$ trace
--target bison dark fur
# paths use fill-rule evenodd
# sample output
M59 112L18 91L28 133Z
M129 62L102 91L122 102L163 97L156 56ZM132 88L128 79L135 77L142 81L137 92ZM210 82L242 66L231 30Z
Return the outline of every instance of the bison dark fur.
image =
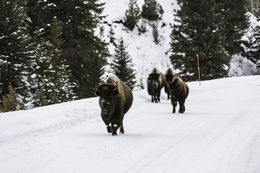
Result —
M99 104L101 108L101 115L102 119L106 125L108 133L112 133L112 135L117 135L117 130L120 126L120 132L124 134L123 119L125 114L130 108L132 104L133 100L133 95L131 90L125 83L121 81L114 75L110 75L107 79L105 83L101 84L96 87L96 95L99 96Z
M189 93L189 89L187 84L179 77L177 77L176 73L175 75L172 69L168 69L165 74L165 78L167 85L167 87L169 87L170 94L172 106L173 106L173 111L171 112L175 113L176 112L176 108L178 102L179 104L179 113L184 113L185 111L185 101Z
M165 86L165 91L167 95L167 99L169 99L171 94L170 91L169 85L170 81L172 81L173 78L178 76L173 72L174 71L170 68L169 67L166 71L164 76L165 80L165 84L164 88Z
M164 87L164 77L162 73L156 68L155 67L149 75L147 79L147 84L148 94L151 95L151 101L154 102L160 102L161 89Z

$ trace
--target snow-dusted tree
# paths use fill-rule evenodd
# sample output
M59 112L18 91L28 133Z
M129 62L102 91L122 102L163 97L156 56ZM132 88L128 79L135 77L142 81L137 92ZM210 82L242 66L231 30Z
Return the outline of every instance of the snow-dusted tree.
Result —
M104 4L99 2L99 0L75 0L71 1L65 0L50 0L46 1L40 0L28 0L28 14L33 24L30 30L32 34L40 35L41 37L36 38L37 42L41 42L43 38L49 42L51 38L50 33L50 24L53 17L56 16L58 20L62 22L63 29L62 38L65 41L61 48L61 53L62 59L65 59L71 70L71 75L70 79L74 81L77 85L74 90L79 98L84 98L94 96L95 87L97 83L101 82L100 78L103 73L103 67L106 63L106 58L108 54L107 44L96 35L96 30L101 20L104 16L101 15ZM98 64L92 64L94 63L100 63Z
M162 7L157 1L158 0L144 0L144 6L143 4L142 9L141 16L146 19L153 21L156 20L161 19L164 12L163 8Z
M110 38L109 42L113 44L115 44L115 33L112 26L111 25L109 32L109 40Z
M240 46L242 42L241 38L242 38L249 24L248 22L248 18L246 6L246 0L216 0L215 5L215 14L218 18L219 22L218 26L219 26L218 30L222 30L223 34L223 36L225 36L224 46L229 55L233 55L241 52L241 48Z
M75 99L77 95L73 91L75 85L70 80L70 71L69 67L66 63L66 61L62 59L61 54L61 47L64 42L61 37L62 33L62 27L61 23L54 17L51 26L51 41L45 41L42 48L38 49L43 52L35 64L36 65L35 69L36 75L35 79L36 85L34 96L35 94L34 106L41 106L68 101Z
M244 54L246 57L248 59L254 63L257 67L257 73L260 74L260 25L258 25L254 28L253 29L253 33L251 37L250 36L249 41L244 43ZM258 21L260 21L260 17L259 16Z
M153 24L152 27L153 31L152 29L152 32L154 40L155 45L156 44L159 44L160 41L159 38L158 26L155 24Z
M136 0L130 0L129 4L129 8L126 12L125 15L124 24L123 22L124 26L125 26L131 30L135 29L134 28L138 22L140 18L140 10L136 2Z
M33 44L30 36L27 29L28 25L26 13L23 4L19 4L15 1L2 0L0 3L0 86L1 90L0 95L0 103L2 98L9 93L8 89L9 83L13 87L16 92L16 98L24 101L25 103L30 94L30 86L27 81L29 73L30 64L31 60L35 54L35 48ZM18 1L18 2L22 3L24 1Z
M115 76L116 74L119 78L121 80L124 82L132 89L134 88L136 82L135 78L135 71L133 68L134 64L133 66L132 60L126 49L127 47L124 42L122 38L121 38L115 48L115 53L113 56L113 60L111 64L111 68L113 69Z

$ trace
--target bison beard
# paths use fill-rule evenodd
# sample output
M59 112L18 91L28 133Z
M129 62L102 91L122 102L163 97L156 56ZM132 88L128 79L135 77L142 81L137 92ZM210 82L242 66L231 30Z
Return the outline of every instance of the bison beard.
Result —
M120 133L124 133L123 121L124 115L130 108L132 104L133 99L133 95L131 90L124 82L120 81L117 77L113 75L108 77L105 83L101 84L96 87L96 95L100 97L99 100L99 104L101 108L101 115L102 119L107 126L107 129L108 133L112 133L112 135L117 135L117 130L120 126Z

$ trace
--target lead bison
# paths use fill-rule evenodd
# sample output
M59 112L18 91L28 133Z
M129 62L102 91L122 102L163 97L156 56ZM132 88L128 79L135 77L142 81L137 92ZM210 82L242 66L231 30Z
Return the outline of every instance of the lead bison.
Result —
M187 84L179 77L175 74L171 68L169 68L165 73L165 77L166 85L169 89L170 97L171 97L171 101L173 108L172 114L173 113L177 112L176 111L175 109L177 105L177 101L179 104L179 113L184 113L185 111L185 101L189 93L189 89Z
M117 76L113 75L109 75L106 80L105 83L101 84L96 87L96 95L99 96L99 104L101 108L101 115L102 119L106 125L108 133L112 133L113 136L117 134L117 130L120 126L120 133L124 133L123 120L125 114L130 108L132 104L133 100L133 95L131 89L123 82L119 80Z
M154 102L160 102L161 89L164 87L164 77L162 73L156 68L155 67L149 75L147 79L147 84L148 94L151 95L151 101Z

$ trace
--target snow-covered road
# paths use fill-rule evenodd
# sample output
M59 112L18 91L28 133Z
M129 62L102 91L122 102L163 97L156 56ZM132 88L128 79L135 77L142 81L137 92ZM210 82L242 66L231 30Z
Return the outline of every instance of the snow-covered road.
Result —
M201 88L196 82L188 83L190 90L190 94L186 103L186 112L182 114L171 114L172 107L169 100L166 100L166 94L162 94L161 103L156 104L150 102L150 98L145 90L134 92L134 103L130 111L125 118L124 124L126 133L113 136L106 133L106 129L101 119L97 98L88 99L24 111L0 114L0 173L53 173L120 172L144 172L149 173L153 172L178 173L260 173L260 76L247 77L229 78L202 82Z

